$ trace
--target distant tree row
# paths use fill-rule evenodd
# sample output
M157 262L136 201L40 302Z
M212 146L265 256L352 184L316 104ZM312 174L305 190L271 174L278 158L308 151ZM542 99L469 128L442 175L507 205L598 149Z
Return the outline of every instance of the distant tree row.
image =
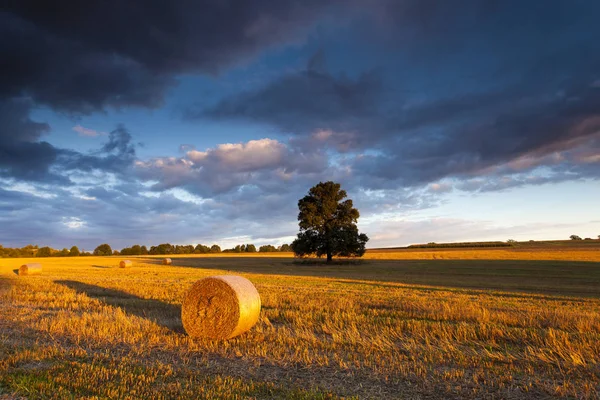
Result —
M241 245L237 245L233 248L223 250L224 253L256 253L257 251L262 253L265 252L291 252L292 250L290 244L284 244L278 247L271 245L264 245L259 247L258 250L254 244L243 244Z
M588 238L583 239L579 236L574 234L570 236L571 241L572 240L593 240L593 239L588 237ZM599 235L597 237L600 241L600 235Z
M168 243L163 244L159 244L158 246L151 246L149 253L151 255L179 254L197 254L216 253L220 253L221 249L219 245L214 244L210 247L205 245L199 244L195 246L191 245L172 245Z
M93 255L88 252L81 252L77 246L73 246L70 250L66 248L59 250L53 249L49 247L39 247L36 245L28 245L21 248L6 248L0 245L0 258L38 257L56 257L89 256Z
M235 247L223 250L223 253L253 253L257 252L256 246L253 244L242 244L240 245L236 245Z
M0 245L0 258L48 257L97 256L124 255L130 255L134 256L143 255L195 254L224 253L245 253L268 252L288 252L292 251L289 244L284 244L278 247L268 245L260 246L257 251L255 244L246 244L238 245L230 249L226 249L222 251L220 246L216 244L209 246L201 244L195 245L174 245L167 243L151 246L149 250L145 245L138 244L118 250L113 250L109 244L103 243L95 248L92 253L88 252L80 251L77 246L73 246L70 250L66 248L59 250L53 249L49 247L39 247L36 245L30 245L20 248L7 248Z
M113 254L128 255L158 255L181 254L194 254L225 253L247 253L266 252L291 251L290 245L285 244L277 248L271 245L261 246L258 250L254 244L241 244L229 249L222 250L220 246L216 244L209 246L201 244L195 245L173 245L169 243L165 243L155 246L151 246L149 250L144 245L135 245L125 248L120 251L113 251L108 244L99 245L94 252L94 255L109 255Z

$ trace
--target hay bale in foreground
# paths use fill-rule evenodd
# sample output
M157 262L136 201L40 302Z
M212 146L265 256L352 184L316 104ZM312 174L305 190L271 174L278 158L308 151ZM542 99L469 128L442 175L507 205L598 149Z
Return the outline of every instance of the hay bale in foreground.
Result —
M163 265L171 265L172 263L172 262L171 258L164 258L162 262Z
M42 272L42 265L39 263L27 263L29 264L24 264L20 266L18 274L21 275L40 275Z
M130 267L132 266L132 262L129 260L122 260L121 262L120 260L119 267L122 268Z
M182 306L182 320L184 328L191 337L205 337L215 339L228 339L248 331L258 320L261 307L260 296L253 284L248 280L240 276L228 275L208 277L196 282L185 296Z

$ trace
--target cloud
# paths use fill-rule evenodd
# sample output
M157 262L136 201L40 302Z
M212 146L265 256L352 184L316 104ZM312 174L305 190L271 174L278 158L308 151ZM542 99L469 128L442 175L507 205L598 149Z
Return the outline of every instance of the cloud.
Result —
M183 158L171 157L157 158L147 161L137 161L135 165L137 176L142 180L154 182L153 190L163 190L180 187L203 196L209 196L230 191L245 185L256 185L267 191L280 190L282 185L293 180L301 180L320 174L328 169L326 154L319 152L306 153L273 139L265 138L258 140L252 140L245 143L225 144L203 151L189 150Z
M0 243L9 246L21 246L31 243L52 246L56 248L69 247L75 244L88 251L93 250L98 244L107 242L115 248L130 246L136 243L150 245L163 242L180 243L220 243L223 238L236 236L245 237L245 241L261 244L277 242L280 237L294 235L297 229L295 200L286 192L265 195L261 202L256 202L256 189L248 188L225 194L218 198L198 202L188 196L182 197L175 191L149 194L144 186L134 182L125 185L120 182L102 187L93 184L88 190L78 187L72 187L67 190L52 190L53 196L37 196L18 189L0 189L0 224L3 228L0 232ZM29 222L23 225L25 219Z
M0 141L0 177L10 177L25 180L65 181L65 179L51 172L50 167L56 160L59 152L49 143L38 140L51 129L48 124L34 121L30 118L31 103L25 99L13 99L11 100L0 100Z
M378 108L381 104L382 86L379 75L375 72L364 73L355 79L342 76L338 77L311 69L312 57L307 70L286 75L258 90L241 93L225 99L205 110L187 110L187 118L208 118L220 120L239 119L272 124L285 133L296 135L314 135L316 140L336 139L339 145L340 133L344 131L345 141L350 147L354 133L361 133L354 141L366 142L365 131L375 123L381 112ZM325 132L330 134L325 138Z
M132 142L132 137L124 126L119 126L108 135L108 141L95 153L87 154L67 149L58 148L45 141L39 139L51 129L48 124L34 121L30 118L31 104L28 100L22 99L0 100L0 119L3 123L0 127L0 177L16 179L20 181L37 182L60 185L72 185L69 174L83 171L87 172L98 171L126 174L135 159L135 147Z
M80 241L91 247L111 236L114 246L131 245L131 236L146 244L162 241L217 241L221 236L272 239L295 234L296 201L319 180L340 181L366 219L433 207L454 189L481 192L572 180L597 179L600 175L600 68L600 56L596 48L598 5L592 2L497 2L464 1L457 3L420 0L365 2L310 1L189 1L166 3L159 0L122 2L112 0L81 5L70 0L55 9L36 1L13 2L0 13L0 51L6 56L0 81L0 222L0 242ZM71 117L130 107L159 108L181 76L207 75L218 80L223 72L260 56L260 64L286 65L283 74L259 87L218 97L210 107L186 110L189 119L236 120L266 126L269 138L219 144L207 149L182 144L177 157L140 159L131 133L122 125L106 135L97 150L86 153L54 146L45 137L51 126L33 117L38 106ZM448 230L425 224L402 227L435 231L442 239L454 231L475 229L464 222L436 221ZM321 49L308 59L305 70L297 71L293 57L311 50L317 41ZM271 58L264 50L295 42L302 45ZM102 133L79 125L72 128L81 135L94 137ZM303 39L322 21L327 21L306 44ZM35 190L13 185L27 181ZM373 224L374 238L385 234Z
M131 142L131 137L127 130L122 126L109 133L109 141L98 151L91 154L87 154L65 149L60 149L58 155L55 167L62 170L67 173L71 171L76 171L88 173L98 171L106 173L110 172L124 176L128 174L136 159L134 146Z
M274 5L271 1L245 2L184 1L167 3L158 0L121 2L113 0L106 2L93 2L83 7L75 1L66 1L56 10L51 10L41 1L15 2L7 6L0 15L0 51L7 55L0 83L0 97L28 95L38 104L44 104L58 110L76 113L88 113L108 107L140 106L145 107L156 107L162 104L165 92L176 83L174 76L185 73L199 73L216 74L224 68L246 60L265 48L295 39L296 35L302 35L335 2L283 0Z
M100 132L92 129L86 128L80 125L77 125L72 128L75 132L78 132L79 136L86 137L96 137L102 135L106 135L106 133L104 132Z
M387 65L362 74L329 73L325 69L323 50L312 57L304 71L289 73L259 88L231 95L204 109L189 112L188 116L220 120L237 119L273 127L279 132L290 135L296 146L305 149L325 147L339 153L348 153L343 162L361 184L368 188L417 187L446 178L469 179L511 166L514 174L546 167L552 168L557 176L575 179L600 177L596 161L596 135L599 130L600 90L597 86L600 58L590 32L600 33L600 27L592 16L600 10L600 6L583 2L566 8L561 1L546 1L543 6L509 1L493 5L467 1L460 6L430 1L381 2L370 8L370 18L379 18L383 23L364 35L381 43L380 58ZM556 152L573 154L581 146L595 150L579 151L565 162L557 163L551 156Z
M521 225L515 224L504 224L489 220L470 220L435 216L427 219L390 219L386 221L376 221L371 223L361 224L360 229L368 233L371 240L377 247L394 247L433 242L439 242L500 241L511 239L522 241L531 240L548 240L548 232L553 232L558 238L562 236L565 240L574 231L583 229L593 232L594 228L593 222L581 221L575 221L571 223L563 223L541 222Z
M155 108L162 106L166 92L177 84L177 77L182 74L208 74L214 76L228 67L246 61L265 49L304 36L309 30L335 2L283 0L274 4L268 1L244 2L189 1L166 3L157 0L122 2L117 1L93 2L82 8L76 1L65 1L57 10L48 8L45 3L33 0L8 4L0 14L0 51L4 56L3 72L0 77L0 115L3 123L0 129L0 176L67 184L70 180L59 172L64 169L116 169L124 167L134 155L129 151L117 148L105 149L109 156L85 155L65 149L58 149L39 138L51 129L48 124L31 120L28 114L33 107L43 106L66 115L86 115L112 108L138 107ZM72 128L82 136L97 137L101 132L78 125Z
M275 168L281 165L286 154L287 150L286 146L276 140L266 138L259 140L252 140L246 143L228 144L220 144L214 149L210 149L203 152L192 150L187 153L187 158L196 165L202 165L208 167L222 168L228 171L237 172L255 171L270 168Z

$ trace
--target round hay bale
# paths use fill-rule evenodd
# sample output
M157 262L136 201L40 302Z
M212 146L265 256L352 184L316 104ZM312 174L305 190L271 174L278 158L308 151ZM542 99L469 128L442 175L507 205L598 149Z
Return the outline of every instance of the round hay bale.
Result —
M260 296L253 284L248 280L240 276L228 275L208 277L197 281L187 293L182 304L182 321L185 331L192 337L205 337L215 339L227 339L232 338L249 330L258 320L261 307Z
M171 265L172 263L172 262L171 258L164 258L162 262L163 265Z
M21 275L40 275L42 272L42 265L39 263L27 263L29 264L24 264L20 266L18 274Z
M132 262L129 260L122 260L121 262L120 260L119 267L122 268L130 267L132 266Z

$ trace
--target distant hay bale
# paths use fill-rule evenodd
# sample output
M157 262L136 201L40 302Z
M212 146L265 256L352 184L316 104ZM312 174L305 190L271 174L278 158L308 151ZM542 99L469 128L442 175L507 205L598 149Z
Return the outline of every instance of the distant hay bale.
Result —
M164 258L162 262L163 265L171 265L172 263L172 262L171 258Z
M24 264L20 266L18 275L40 275L42 272L42 265L39 263L27 263L29 264Z
M205 337L215 339L227 339L232 338L249 330L258 320L261 307L261 302L259 294L253 284L248 280L240 276L228 275L206 277L196 282L187 293L182 304L182 322L185 330L192 337Z
M132 262L129 260L122 260L121 262L120 260L119 267L122 268L130 267L132 266Z

